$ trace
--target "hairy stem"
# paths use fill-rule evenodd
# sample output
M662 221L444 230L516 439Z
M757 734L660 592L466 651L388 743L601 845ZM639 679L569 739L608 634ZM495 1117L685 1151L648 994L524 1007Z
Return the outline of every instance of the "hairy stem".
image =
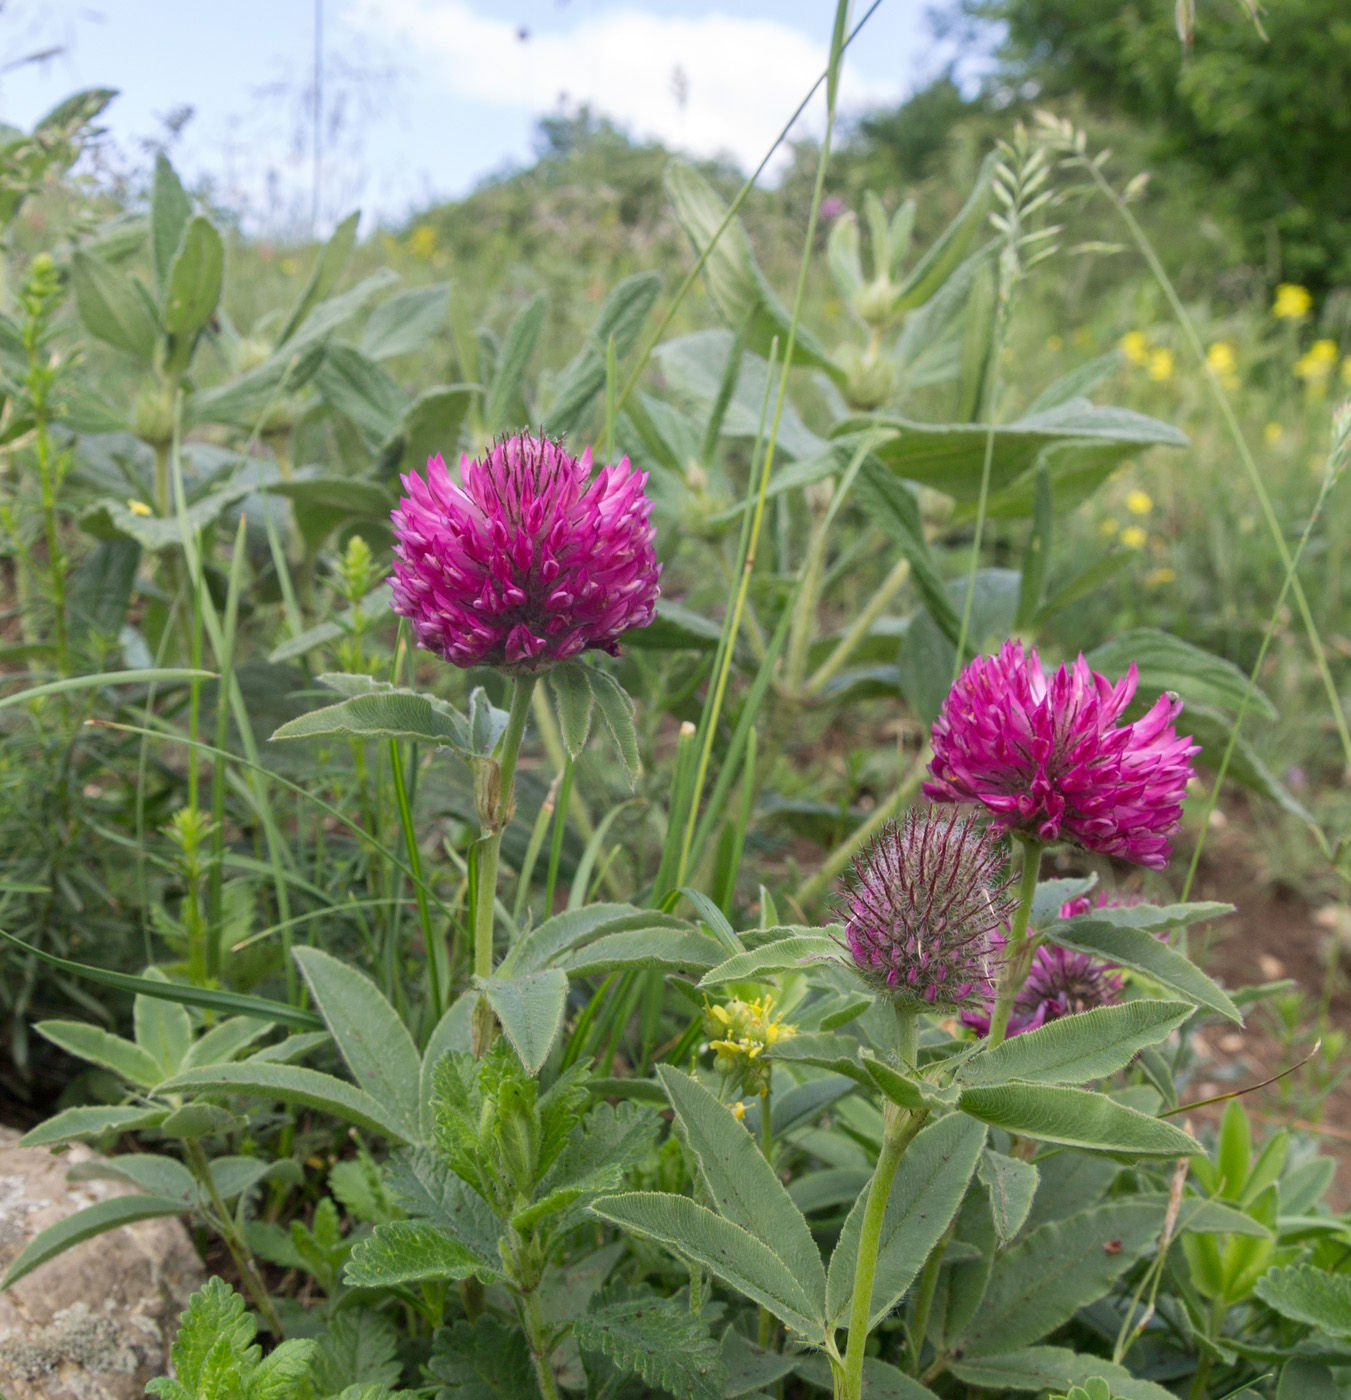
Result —
M557 1390L550 1359L550 1350L547 1343L546 1331L536 1289L522 1294L522 1318L527 1336L542 1400L557 1400Z
M1010 939L1005 951L1005 962L1001 971L999 988L988 1037L989 1047L997 1046L1005 1039L1014 1001L1026 978L1030 962L1027 931L1040 869L1041 843L1025 839L1022 844L1023 861L1018 904L1013 920Z

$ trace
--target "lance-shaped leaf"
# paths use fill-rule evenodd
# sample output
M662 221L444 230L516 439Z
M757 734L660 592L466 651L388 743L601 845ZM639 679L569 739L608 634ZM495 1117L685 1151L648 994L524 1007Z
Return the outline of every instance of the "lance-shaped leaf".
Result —
M971 243L984 224L997 157L992 151L983 162L966 202L944 232L930 247L898 288L892 309L898 312L920 306L932 297L962 261Z
M599 1198L590 1208L595 1214L635 1233L664 1244L679 1255L697 1261L807 1339L820 1342L825 1332L819 1309L787 1265L771 1247L723 1217L685 1197L661 1193L630 1193Z
M511 977L475 978L475 985L486 995L506 1034L527 1072L534 1075L539 1073L562 1026L568 988L567 974L557 969L547 969Z
M986 1128L961 1114L951 1114L925 1127L906 1148L887 1200L871 1299L870 1328L888 1314L911 1284L959 1208L985 1142ZM832 1325L841 1325L849 1313L867 1192L860 1195L843 1228L830 1263L827 1286L827 1318Z
M825 960L839 961L841 953L842 926L832 925L834 933L824 930L802 930L722 961L701 979L700 986L711 986L740 981L761 980L780 973L801 971L805 965Z
M449 282L438 282L410 288L396 293L378 305L367 320L361 337L360 348L365 355L376 361L419 351L443 325L448 314Z
M771 1049L771 1058L777 1062L804 1064L846 1076L869 1089L876 1088L873 1079L859 1059L859 1042L844 1036L821 1032L797 1034L777 1041Z
M1153 1382L1133 1377L1126 1368L1101 1357L1079 1355L1065 1348L1049 1346L1035 1346L1004 1354L951 1362L948 1369L959 1379L972 1386L998 1391L1040 1392L1050 1390L1063 1393L1096 1377L1110 1382L1113 1400L1175 1400L1173 1393Z
M152 361L160 328L145 296L140 293L129 277L90 253L77 249L71 260L72 276L80 319L91 334L120 349L126 350L144 362Z
M1225 916L1235 912L1235 905L1210 901L1200 901L1160 906L1145 904L1095 909L1089 914L1078 916L1123 927L1137 928L1153 934L1161 933L1173 927L1185 926Z
M589 668L589 677L596 710L599 714L615 745L632 790L642 772L635 725L635 706L632 699L613 676L597 667ZM635 634L629 633L624 635L626 641Z
M1117 1005L1095 1008L1079 1014L1067 1016L1008 1039L996 1047L979 1052L961 1066L957 1076L967 1084L996 1084L1012 1080L1057 1084L1080 1084L1106 1077L1125 1067L1142 1048L1162 1041L1195 1012L1192 1004L1168 1001L1136 1000Z
M547 679L558 714L560 731L569 754L575 759L585 747L590 731L593 696L589 668L577 661L566 661L551 668Z
M1227 994L1185 957L1143 929L1099 919L1096 910L1093 915L1050 924L1044 930L1046 937L1059 945L1141 973L1197 1004L1211 1009L1241 1025L1242 1016Z
M110 1070L126 1083L144 1088L154 1087L164 1076L164 1069L153 1055L138 1045L98 1027L74 1021L55 1020L36 1023L34 1027L43 1037L68 1053Z
M993 1151L987 1147L983 1153L977 1170L980 1181L986 1186L995 1229L1001 1244L1013 1239L1026 1221L1039 1181L1038 1168L1031 1163Z
M495 373L484 404L485 425L490 433L497 434L507 425L513 405L520 393L526 367L544 322L547 306L544 296L538 293L513 318L503 342Z
M938 1086L918 1074L903 1072L878 1059L867 1050L860 1055L863 1066L877 1087L891 1101L911 1111L945 1110L956 1106L961 1090L957 1085Z
M186 400L185 415L189 423L226 423L252 430L269 410L290 394L295 394L313 378L323 360L325 347L321 340L285 348L227 383L194 393Z
M16 1257L0 1282L0 1291L8 1288L42 1264L79 1243L121 1226L152 1218L184 1214L186 1206L183 1200L165 1196L133 1194L118 1196L99 1202L66 1217L41 1231Z
M1187 704L1204 704L1234 714L1248 695L1249 677L1230 661L1197 647L1176 636L1153 628L1127 629L1086 655L1092 668L1110 679L1118 679L1134 664L1139 676L1139 694L1151 696L1164 691L1176 691ZM1278 716L1269 698L1256 686L1247 701L1249 714L1273 720Z
M569 910L549 918L527 933L511 948L497 970L500 976L513 976L520 972L535 971L550 965L569 952L604 935L632 930L674 930L686 932L691 928L688 922L671 915L626 904L597 902L575 910Z
M1006 1131L1041 1141L1133 1156L1174 1158L1204 1153L1198 1141L1178 1128L1103 1095L1060 1085L1006 1083L963 1088L960 1105L963 1112Z
M215 311L221 292L224 267L224 247L219 233L208 219L199 215L188 223L169 272L164 314L165 327L171 335L187 342L186 350L190 350L190 343ZM183 365L187 364L187 352L176 352L175 359Z
M106 1133L123 1133L156 1126L167 1116L167 1109L148 1109L132 1106L98 1106L69 1107L30 1130L20 1139L18 1145L22 1147L50 1146L84 1138L98 1137Z
M321 251L307 281L278 338L278 344L283 344L290 339L318 304L328 297L340 278L355 244L360 213L359 209L349 215L339 224L331 238Z
M467 718L447 702L418 692L381 686L369 693L352 695L341 702L312 711L282 725L271 737L276 740L337 736L359 739L389 738L422 742L453 749L472 756L474 747Z
M717 940L699 931L659 928L651 930L642 929L608 934L559 959L557 965L573 975L587 975L618 970L655 969L692 976L701 975L723 958L725 950Z
M367 976L318 948L296 948L293 954L356 1084L379 1100L401 1122L403 1139L411 1141L420 1137L419 1090L421 1059L406 1027L386 998Z
M371 1236L355 1245L345 1267L344 1279L350 1286L379 1288L428 1280L459 1280L483 1271L483 1261L471 1250L427 1221L409 1220L380 1224Z
M664 1064L656 1068L718 1214L772 1245L812 1300L812 1314L819 1314L825 1301L825 1270L805 1220L749 1132L714 1095L687 1074Z

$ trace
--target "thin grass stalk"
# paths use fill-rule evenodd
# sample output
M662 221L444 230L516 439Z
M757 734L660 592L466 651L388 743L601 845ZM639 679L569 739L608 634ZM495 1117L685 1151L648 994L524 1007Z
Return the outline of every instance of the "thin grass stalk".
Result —
M902 556L897 562L843 637L805 684L803 693L809 696L818 695L864 641L873 625L881 616L892 599L910 577L910 561Z

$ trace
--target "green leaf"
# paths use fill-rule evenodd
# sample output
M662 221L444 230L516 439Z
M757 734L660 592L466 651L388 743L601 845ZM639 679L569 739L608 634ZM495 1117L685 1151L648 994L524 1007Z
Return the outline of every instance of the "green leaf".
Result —
M197 1065L227 1062L237 1057L238 1053L274 1028L273 1021L238 1015L219 1022L191 1045L182 1062L182 1068L190 1068Z
M996 1084L1011 1080L1078 1085L1110 1076L1127 1065L1140 1049L1162 1041L1195 1013L1191 1003L1140 999L1067 1016L1011 1038L996 1047L980 1051L960 1067L958 1077L966 1084Z
M766 357L775 336L785 346L791 319L788 312L769 285L756 262L747 233L739 218L734 218L726 225L704 264L704 273L712 300L727 325L739 331L744 327L746 348ZM686 162L674 158L665 169L664 183L680 223L699 255L709 248L726 215L726 206L702 175ZM808 330L799 324L796 331L795 364L823 369L839 379L843 373Z
M116 1180L135 1187L144 1193L166 1198L177 1198L186 1203L199 1195L198 1183L190 1171L174 1158L151 1152L137 1152L104 1158L100 1157L77 1163L67 1172L67 1181L102 1180Z
M613 676L598 667L590 667L589 678L596 710L600 715L614 743L632 791L642 771L635 726L635 706L632 699ZM629 633L625 635L626 642L634 633Z
M873 1079L861 1062L859 1056L859 1042L848 1037L826 1033L801 1033L776 1042L771 1051L771 1058L776 1062L803 1064L849 1077L869 1090L876 1088Z
M1134 1378L1127 1369L1104 1358L1080 1355L1062 1347L1036 1346L1005 1354L950 1362L948 1368L956 1377L969 1385L997 1391L1005 1390L1041 1392L1047 1390L1065 1391L1098 1376L1111 1383L1113 1397L1123 1400L1175 1400L1173 1393L1152 1382Z
M211 1277L200 1292L193 1293L182 1317L171 1355L179 1380L195 1398L198 1394L207 1360L215 1348L223 1342L227 1353L251 1370L258 1360L260 1350L252 1345L257 1326L246 1310L244 1301L221 1277Z
M190 352L191 341L212 316L220 299L224 268L224 247L219 233L208 219L198 215L187 226L169 272L164 314L165 327L171 335L187 340ZM187 366L188 354L174 356L176 363Z
M863 1363L863 1400L936 1400L934 1392L889 1364L871 1356L865 1356ZM797 1374L819 1389L833 1392L834 1388L830 1365L825 1356L819 1353L799 1359L796 1366Z
M108 1133L122 1133L155 1126L168 1114L165 1109L148 1109L130 1106L97 1106L73 1107L62 1111L24 1134L17 1145L24 1147L50 1146L78 1139L96 1137Z
M160 1126L166 1136L187 1140L191 1140L229 1131L241 1124L236 1114L215 1105L204 1103L190 1103L179 1108L168 1115Z
M1296 1264L1270 1270L1259 1279L1254 1288L1257 1296L1283 1316L1336 1336L1351 1336L1351 1275L1327 1272L1308 1264Z
M979 1179L987 1188L997 1236L1002 1245L1013 1239L1026 1221L1039 1181L1038 1168L1033 1164L992 1150L987 1147L983 1153L977 1169Z
M13 1261L0 1282L0 1290L6 1289L44 1263L77 1244L113 1229L142 1220L184 1214L186 1209L184 1200L164 1196L135 1194L115 1196L80 1210L58 1221L35 1236Z
M1221 917L1235 912L1235 906L1225 903L1204 901L1162 906L1144 904L1091 910L1089 914L1078 916L1123 927L1139 928L1149 933L1161 933L1173 927L1180 927Z
M1187 436L1169 425L1127 409L1098 406L1080 398L1035 416L994 426L989 490L1000 492L1031 470L1042 451L1059 444L1081 442L1113 447L1118 460L1151 445L1188 446ZM896 475L934 488L966 504L979 500L989 426L982 424L937 424L917 422L893 414L849 417L833 425L833 438L879 429L888 434L874 449L876 456Z
M296 394L313 378L325 356L325 347L322 340L288 347L227 383L193 393L185 404L185 417L190 424L217 423L231 424L249 430L254 429L269 411L283 401L286 396Z
M125 1082L144 1088L151 1088L165 1077L165 1072L153 1055L138 1045L95 1026L72 1021L57 1020L36 1023L33 1028L46 1039L68 1053L109 1069Z
M609 293L583 347L560 375L545 422L546 431L551 435L567 433L580 425L589 406L604 387L606 375L605 349L613 338L616 356L624 356L633 348L660 291L662 280L660 273L650 271L634 274L620 281Z
M758 1346L730 1326L722 1337L720 1356L726 1375L725 1387L721 1394L730 1397L740 1396L752 1392L771 1394L774 1383L794 1371L797 1357L789 1356Z
M1040 881L1036 887L1030 921L1037 928L1059 917L1059 912L1065 903L1089 893L1097 884L1096 874L1085 877Z
M724 949L718 941L700 931L659 928L649 930L641 929L609 934L594 940L581 949L559 959L558 965L575 977L617 970L660 969L666 972L698 976L723 958Z
M894 1179L884 1214L871 1302L870 1329L895 1307L958 1211L987 1138L984 1126L960 1114L951 1114L927 1125L909 1145ZM841 1326L850 1312L862 1221L867 1199L866 1191L859 1196L844 1225L829 1266L826 1307L830 1325Z
M960 1105L963 1112L1007 1131L1051 1143L1136 1156L1177 1157L1204 1153L1196 1139L1172 1125L1135 1110L1104 1095L1059 1085L1006 1083L963 1088Z
M455 1052L469 1053L471 1048L471 1024L473 1009L479 999L474 991L466 991L459 995L438 1021L424 1048L419 1078L419 1094L423 1140L431 1141L435 1118L433 1106L433 1076L437 1064L446 1053Z
M159 1086L162 1093L213 1092L248 1094L269 1101L300 1104L332 1115L355 1126L400 1143L410 1139L402 1118L375 1097L333 1076L298 1066L263 1062L253 1059L238 1063L197 1067L180 1073Z
M691 925L676 917L626 904L597 902L575 910L569 910L549 918L527 933L511 948L497 970L499 976L512 976L519 972L534 971L553 964L563 955L606 934L635 930L654 931L661 930L690 931Z
M94 336L149 363L153 358L160 328L148 307L128 277L90 253L77 249L72 256L71 267L78 311L85 328Z
M484 992L527 1073L538 1075L562 1026L568 989L568 975L555 968L510 977L475 978L475 984Z
M299 947L292 953L313 995L316 1004L357 1084L376 1098L401 1121L404 1139L412 1141L419 1137L420 1113L419 1090L421 1058L404 1024L370 978L319 948Z
M355 347L338 342L330 342L314 377L315 387L329 404L352 421L373 442L382 442L391 437L399 427L409 403L406 393L386 370Z
M440 453L452 469L457 465L461 428L478 391L473 385L434 386L420 393L405 409L401 428L403 447L399 468L405 474L411 471L425 473L430 458Z
M192 1025L186 1009L178 1002L139 994L132 1005L136 1043L157 1062L162 1071L162 1077L175 1074L185 1058L192 1043ZM168 978L155 967L146 969L146 980L168 982Z
M501 1268L499 1246L500 1224L483 1198L463 1180L452 1172L429 1148L414 1148L398 1152L385 1166L386 1183L391 1193L400 1200L410 1215L427 1220L476 1255L480 1277L496 1276Z
M157 286L163 291L169 278L172 264L183 237L183 231L191 215L191 203L168 158L162 151L156 155L152 189L150 226L152 261Z
M769 1245L794 1276L811 1301L811 1315L820 1314L825 1298L825 1269L804 1217L793 1203L777 1174L763 1155L751 1135L709 1090L685 1073L667 1065L657 1065L656 1073L667 1093L717 1213Z
M345 1308L335 1313L325 1333L320 1335L318 1355L312 1368L312 1380L320 1395L336 1394L355 1381L395 1386L402 1375L402 1365L398 1357L398 1332L390 1318L370 1307Z
M513 406L520 393L526 367L544 323L547 307L543 294L536 294L514 317L507 331L484 407L484 422L489 433L496 434L507 426Z
M434 1225L422 1220L393 1221L377 1227L372 1235L354 1246L344 1271L345 1282L354 1287L384 1287L426 1280L451 1280L467 1278L482 1267L482 1261L476 1253Z
M1000 1354L1031 1344L1068 1321L1077 1310L1105 1295L1115 1282L1156 1239L1163 1225L1162 1208L1122 1199L1044 1226L1026 1235L997 1258L983 1302L966 1333L952 1348L965 1359Z
M450 286L449 282L438 282L410 288L396 293L378 305L371 314L362 333L359 349L371 360L381 360L420 351L446 321Z
M248 1400L292 1400L298 1395L309 1374L317 1343L310 1339L293 1338L281 1342L260 1363L249 1379Z
M909 310L928 302L962 261L971 243L984 224L996 162L996 154L992 151L983 162L966 202L950 224L926 252L900 286L893 304L893 311Z
M560 731L569 754L575 759L585 747L589 735L593 697L589 675L591 669L576 661L567 661L552 667L548 674L548 684L554 697L559 719Z
M337 735L356 739L395 739L416 741L453 749L468 756L475 756L468 721L465 716L448 703L424 694L391 687L369 693L353 695L341 702L312 711L280 726L272 736L273 740L299 739Z
M1162 692L1175 691L1185 702L1207 705L1235 714L1248 690L1249 677L1233 663L1197 647L1176 636L1153 628L1129 629L1088 653L1086 658L1094 670L1114 680L1123 677L1134 663L1139 673L1138 694L1151 699ZM1261 689L1255 687L1248 703L1248 713L1272 720L1278 717L1275 708Z
M486 1313L473 1324L462 1320L435 1332L432 1356L427 1363L427 1372L445 1385L438 1393L438 1400L524 1400L537 1394L538 1387L527 1341L519 1328L505 1325Z
M842 299L849 301L862 289L865 281L860 254L860 238L857 217L850 210L835 221L827 240L827 267Z
M839 938L843 933L842 925L831 925L830 929L839 931L836 935L824 930L802 930L723 960L700 980L699 986L714 986L734 982L760 980L786 972L799 972L812 963L826 961L839 962L841 953Z
M1344 1393L1337 1382L1328 1366L1314 1361L1297 1358L1288 1360L1282 1368L1275 1400L1340 1400Z
M1121 925L1099 918L1096 911L1092 915L1050 924L1044 930L1045 936L1056 944L1141 973L1197 1004L1216 1011L1235 1023L1242 1024L1242 1016L1225 992L1186 958L1142 929Z
M806 1338L819 1341L824 1333L818 1308L786 1265L772 1249L742 1228L684 1197L660 1193L630 1193L599 1198L591 1207L594 1213L628 1230L666 1245L680 1255L697 1261Z
M861 1055L861 1063L879 1090L894 1103L911 1111L945 1110L955 1107L960 1096L960 1089L954 1085L940 1087L917 1074L903 1072L877 1059L872 1053L865 1050Z
M718 1345L709 1334L706 1324L693 1314L681 1298L646 1295L606 1301L575 1321L572 1332L583 1352L602 1353L623 1373L638 1375L647 1384L688 1400L722 1400L727 1377Z
M342 274L355 244L360 211L355 211L342 221L320 253L304 288L284 326L277 343L282 346L292 337L316 306L329 296Z

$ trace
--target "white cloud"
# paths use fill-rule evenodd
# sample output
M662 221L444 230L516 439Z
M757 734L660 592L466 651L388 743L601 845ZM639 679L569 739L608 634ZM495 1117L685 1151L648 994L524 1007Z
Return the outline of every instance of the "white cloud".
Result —
M714 13L694 18L663 17L629 7L585 18L569 29L535 29L523 40L515 24L478 13L463 0L357 0L345 17L346 25L407 44L406 54L419 56L423 80L458 98L541 115L586 104L642 137L648 137L701 156L730 156L746 170L754 167L826 64L826 46L786 23ZM846 61L841 84L840 105L854 107L898 101L902 87L866 79ZM809 129L820 130L824 120L824 98L819 94L806 118Z

